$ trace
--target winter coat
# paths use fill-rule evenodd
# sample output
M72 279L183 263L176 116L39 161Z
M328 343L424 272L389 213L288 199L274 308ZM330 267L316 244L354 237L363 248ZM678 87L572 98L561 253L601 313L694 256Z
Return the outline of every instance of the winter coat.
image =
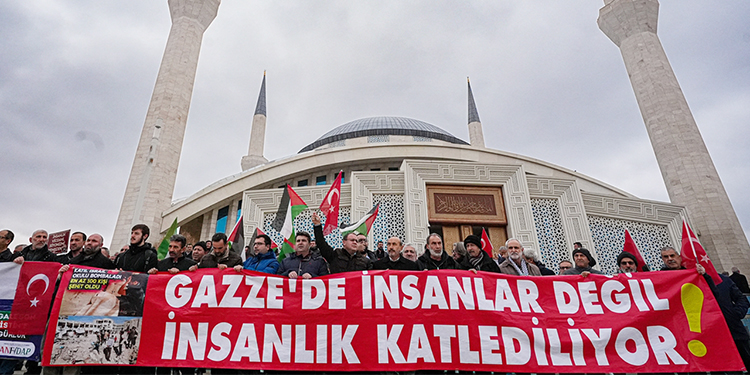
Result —
M329 274L328 266L325 260L321 256L310 253L305 257L300 256L293 252L283 259L277 272L278 275L288 276L293 271L297 273L300 277L307 272L313 277L323 276Z
M333 249L325 240L321 225L315 225L314 228L316 243L322 257L328 262L330 273L336 273L354 271L360 271L372 269L372 262L366 257L357 253L350 255L349 252L342 248Z
M234 267L238 265L243 265L243 262L240 256L236 253L229 250L226 250L222 256L218 257L213 251L203 257L198 265L198 268L217 268L219 264L223 264L229 267Z
M419 271L420 269L416 262L414 262L403 257L399 257L396 261L392 261L388 256L384 258L377 261L373 264L373 269L378 270L384 270L388 269L395 270L414 270Z
M56 255L48 250L47 245L38 250L32 250L32 245L28 245L19 253L14 254L14 259L20 256L24 258L24 261L33 261L52 262L56 262Z
M418 264L421 269L433 270L438 269L460 269L452 257L450 257L444 250L441 255L441 259L437 261L431 258L429 250L427 250L423 255L418 258Z
M280 266L277 260L274 252L269 251L264 254L257 253L255 257L248 258L244 263L243 268L245 269L259 272L272 274L276 274Z
M178 259L176 263L173 258L166 258L158 262L156 269L161 272L168 271L170 269L175 268L181 271L188 271L191 266L197 264L193 259L186 257L184 254Z
M119 254L115 261L115 267L125 271L129 271L145 273L152 268L156 268L158 259L157 258L157 254L154 248L152 248L151 244L146 242L143 246L130 245L129 249Z
M499 265L500 272L504 274L520 276L515 267L511 264L512 260L508 259ZM540 269L535 265L527 262L527 269L530 276L542 276Z
M496 273L500 273L501 271L497 263L483 251L480 252L481 260L476 266L471 263L471 256L464 256L460 264L459 263L459 268L467 270L474 269L478 271L492 272Z
M96 252L90 255L86 255L83 249L78 255L74 257L70 260L69 264L85 266L98 268L103 269L115 269L115 264L108 258L99 251Z

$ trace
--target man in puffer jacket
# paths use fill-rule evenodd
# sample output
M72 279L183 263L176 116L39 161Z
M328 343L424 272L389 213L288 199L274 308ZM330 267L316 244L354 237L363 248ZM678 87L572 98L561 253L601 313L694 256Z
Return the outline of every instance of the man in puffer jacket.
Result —
M306 279L325 275L329 274L328 266L325 260L318 255L311 253L310 248L311 237L309 233L301 231L296 233L295 248L295 252L283 259L279 268L276 274L291 278L296 278L300 277Z
M240 272L243 268L249 270L265 273L276 274L280 266L274 253L270 251L271 245L271 241L270 237L264 234L262 234L257 236L253 245L256 252L256 256L247 259L242 266L238 265L233 268L237 271Z

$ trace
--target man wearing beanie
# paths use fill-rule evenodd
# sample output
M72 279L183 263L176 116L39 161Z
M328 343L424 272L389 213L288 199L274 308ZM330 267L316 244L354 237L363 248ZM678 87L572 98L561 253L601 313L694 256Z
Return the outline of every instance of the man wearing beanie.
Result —
M487 253L482 250L481 238L475 235L470 235L463 241L468 254L468 256L462 259L459 267L463 269L470 270L493 272L500 273L500 270L497 264Z
M586 276L591 273L596 274L601 274L601 272L592 268L596 264L596 260L592 256L588 250L584 248L578 248L573 251L573 260L576 267L569 269L562 274L565 275L581 275Z
M619 254L617 259L618 269L618 273L629 273L638 272L638 266L639 268L638 262L635 256L628 252L624 251Z

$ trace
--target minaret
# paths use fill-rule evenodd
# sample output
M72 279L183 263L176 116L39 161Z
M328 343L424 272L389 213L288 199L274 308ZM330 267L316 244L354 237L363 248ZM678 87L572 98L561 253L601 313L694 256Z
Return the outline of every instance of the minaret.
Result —
M605 5L600 11L598 22L599 28L619 47L669 195L672 202L687 207L689 216L701 242L717 269L729 270L733 265L746 270L750 269L750 246L717 172L684 96L657 35L658 4L657 0L605 0Z
M269 162L263 155L264 151L264 144L266 124L266 73L264 72L262 83L253 119L248 151L248 155L242 157L241 162L241 166L243 171L259 165Z
M172 24L159 71L131 170L111 245L118 248L129 242L130 228L137 223L144 223L151 228L153 242L161 230L162 220L162 212L169 208L171 204L191 99L203 34L217 14L220 0L168 0Z
M469 138L471 146L485 148L485 141L484 141L482 125L478 114L471 87L468 77L467 76L468 94L468 122Z

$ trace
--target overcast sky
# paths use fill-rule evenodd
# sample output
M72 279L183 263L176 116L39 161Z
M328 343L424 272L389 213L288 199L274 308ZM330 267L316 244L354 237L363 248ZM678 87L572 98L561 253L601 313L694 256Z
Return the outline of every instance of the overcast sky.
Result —
M387 1L260 1L224 0L204 37L174 197L186 197L217 180L240 171L240 159L247 151L251 121L264 69L268 71L266 157L274 160L294 153L334 127L355 119L373 116L402 116L427 121L467 141L466 76L470 76L488 147L533 157L573 169L646 199L669 200L618 49L596 26L600 1ZM0 2L0 161L0 226L16 232L14 244L27 243L33 229L101 232L109 245L171 23L166 1L81 1L33 0ZM660 3L659 35L746 234L750 226L750 1L738 0L716 2L673 0Z

